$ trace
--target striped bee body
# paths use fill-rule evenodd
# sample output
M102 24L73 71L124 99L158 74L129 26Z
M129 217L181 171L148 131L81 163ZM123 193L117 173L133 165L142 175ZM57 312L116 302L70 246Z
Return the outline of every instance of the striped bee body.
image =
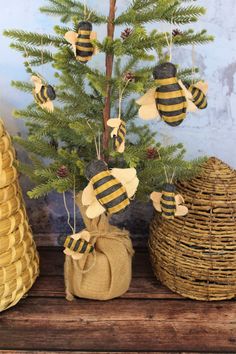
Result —
M153 74L155 82L158 86L156 90L155 98L157 109L162 119L169 125L174 126L178 126L186 118L187 102L185 95L183 90L179 84L176 75L176 67L171 63L164 63L157 66L154 70Z
M198 88L194 86L194 84L192 85L186 85L186 86L192 95L193 97L193 102L198 108L199 109L205 109L207 106L207 99L204 93Z
M114 150L116 150L117 151L121 145L125 140L126 134L126 125L124 121L122 119L121 122L118 128L117 133L117 134L113 136L114 140Z
M65 239L64 247L69 249L74 252L82 254L86 254L91 253L94 251L94 248L92 244L83 239L74 240L71 236L67 236L66 241Z
M37 94L35 91L33 92L34 96L36 102L41 105L42 104L46 103L46 102L55 100L56 96L56 94L54 88L50 85L42 85L42 86L39 92Z
M169 183L165 185L163 189L160 203L161 205L162 212L162 216L167 219L174 219L176 210L176 203L175 199L176 191L175 186L172 184Z
M106 209L109 214L113 214L121 212L125 210L130 203L125 187L107 170L100 172L94 176L91 180L95 193L95 195L99 203Z
M76 60L77 60L82 63L87 63L92 57L94 51L94 47L92 43L90 38L92 30L92 25L90 22L86 21L81 21L78 25L78 33L77 40L75 44L76 48Z

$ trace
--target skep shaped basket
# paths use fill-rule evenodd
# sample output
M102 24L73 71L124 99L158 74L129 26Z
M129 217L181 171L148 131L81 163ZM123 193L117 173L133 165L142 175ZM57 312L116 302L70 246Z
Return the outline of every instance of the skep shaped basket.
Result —
M213 157L205 161L200 175L190 181L177 183L177 190L184 198L190 213L183 217L177 217L172 221L165 220L157 213L150 227L149 250L154 273L167 287L183 296L199 300L217 300L230 299L236 297L236 171L218 159Z
M29 226L21 190L18 181L17 169L13 166L15 157L15 152L8 134L5 130L3 122L0 119L0 312L16 304L32 286L39 273L39 261L30 226Z

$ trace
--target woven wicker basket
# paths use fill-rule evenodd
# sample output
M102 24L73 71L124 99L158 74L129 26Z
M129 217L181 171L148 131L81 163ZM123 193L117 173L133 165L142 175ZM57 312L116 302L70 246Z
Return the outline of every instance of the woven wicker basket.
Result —
M16 169L13 165L15 156L15 151L11 145L11 141L9 136L6 132L2 121L0 119L0 312L16 304L31 287L39 273L39 261L25 209L21 190L18 183Z
M2 204L6 202L12 198L17 194L19 190L19 186L18 181L15 181L14 183L9 186L0 189L0 204Z
M187 182L177 183L177 188L184 198L190 212L184 217L177 217L172 221L165 220L157 213L150 227L149 249L154 272L163 283L172 290L186 297L199 300L217 300L230 299L236 296L236 172L217 158L210 158L203 166L201 175Z
M12 166L15 159L15 151L11 149L9 149L4 153L2 154L2 158L0 164L0 171L1 171L7 168Z
M9 148L11 144L11 140L9 134L7 133L1 137L0 140L0 153L5 153ZM1 126L1 122L0 124Z

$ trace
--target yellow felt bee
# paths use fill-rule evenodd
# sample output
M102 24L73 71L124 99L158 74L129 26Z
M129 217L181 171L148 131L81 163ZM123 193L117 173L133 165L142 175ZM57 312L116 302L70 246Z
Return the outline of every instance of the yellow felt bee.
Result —
M184 199L183 198L180 194L176 194L176 188L174 184L170 183L166 183L163 187L163 189L161 193L157 192L153 192L150 196L151 200L153 201L153 205L156 210L162 213L162 216L167 219L174 219L175 216L183 216L187 214L188 213L188 209L186 206L180 205L184 203Z
M91 60L93 55L97 53L97 48L92 44L91 40L96 40L97 36L96 32L92 31L92 24L88 21L81 21L78 25L78 29L77 33L72 31L68 31L65 35L65 39L71 44L77 61L81 62L81 63L85 64L90 60Z
M158 120L163 119L169 126L179 126L186 117L187 111L195 111L196 107L191 101L192 95L186 88L181 81L176 78L177 72L175 65L169 63L163 63L155 67L153 74L155 81L156 87L152 88L142 97L135 102L140 105L139 114L140 118L147 120L157 118Z
M90 234L88 231L84 230L78 233L67 237L64 243L65 250L64 251L65 254L72 257L74 260L78 260L82 258L84 254L92 253L94 250L94 246L89 242L90 240Z
M207 100L206 96L208 89L208 85L206 82L200 81L199 82L191 84L192 85L186 84L185 85L186 87L192 95L192 101L198 109L205 109L207 106Z
M55 100L56 96L54 88L51 85L43 84L42 80L40 77L33 75L30 80L34 83L35 88L33 89L33 93L36 103L42 108L48 111L48 112L52 112L54 110L54 106L52 101Z
M118 118L112 118L107 121L107 125L110 127L114 128L111 133L111 137L113 138L114 144L114 150L120 153L123 153L125 149L125 145L126 129L126 124L122 119Z
M94 218L106 212L110 214L116 214L124 211L130 205L130 199L135 193L138 187L139 181L136 175L136 171L134 168L122 169L115 168L108 170L107 164L101 160L95 160L88 164L85 173L86 177L89 181L89 183L82 193L82 204L88 207L85 214L90 218Z

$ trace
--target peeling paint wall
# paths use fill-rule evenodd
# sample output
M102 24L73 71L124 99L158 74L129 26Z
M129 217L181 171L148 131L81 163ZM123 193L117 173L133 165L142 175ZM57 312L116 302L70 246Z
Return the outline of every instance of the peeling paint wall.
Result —
M196 46L195 51L196 65L199 66L202 77L209 82L208 108L204 111L190 114L181 126L174 128L168 126L164 123L149 122L152 129L158 132L158 139L167 144L178 142L184 143L189 158L202 155L217 156L232 166L236 168L235 142L236 138L236 114L234 107L236 100L236 28L235 20L236 8L236 0L198 0L198 4L207 7L207 12L198 23L193 24L195 30L205 28L215 37L214 43L202 46ZM22 121L13 119L11 113L14 108L21 108L31 101L31 97L14 89L10 85L11 80L29 80L24 70L22 56L9 48L9 39L1 37L0 44L0 111L8 129L11 134L26 134ZM24 0L20 1L10 0L1 8L0 19L0 31L7 28L20 28L41 33L50 32L57 21L38 12L38 7L46 2L42 1ZM60 197L53 194L40 201L27 201L28 207L33 225L37 226L37 232L58 233L58 220L60 220L60 229L65 230L66 218ZM185 48L173 48L173 62L182 63L183 67L191 65L192 49L187 47ZM100 54L94 59L93 64L102 68L104 61L104 55ZM117 0L119 11L126 7L127 1L123 0ZM49 68L45 67L42 75L53 78ZM107 2L103 1L99 4L101 12L107 9ZM159 30L169 30L169 25L159 24ZM151 209L147 206L146 221L151 218ZM98 1L88 0L89 5L96 6ZM101 36L106 27L102 26L98 31ZM20 159L25 159L26 155L20 154ZM131 212L127 217L135 219ZM140 212L137 217L142 222ZM118 36L121 29L117 29Z

